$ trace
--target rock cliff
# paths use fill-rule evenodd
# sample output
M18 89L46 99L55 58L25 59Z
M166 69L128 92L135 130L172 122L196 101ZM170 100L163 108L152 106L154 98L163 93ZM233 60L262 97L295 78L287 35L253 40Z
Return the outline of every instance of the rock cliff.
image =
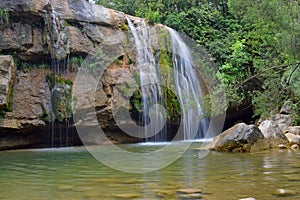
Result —
M129 82L133 80L134 67L132 63L135 55L125 49L129 39L126 33L128 29L126 17L124 13L105 8L99 5L93 5L83 0L21 0L17 1L7 0L0 0L1 19L0 24L0 66L0 149L8 149L20 147L33 147L60 146L80 144L80 140L76 134L72 120L72 86L78 69L86 57L92 53L99 53L99 49L105 52L113 52L117 59L105 70L105 78L100 80L97 88L95 106L98 119L103 129L107 130L107 135L117 142L130 142L135 140L123 134L114 126L112 108L114 104L114 98L123 98L125 92L115 87L121 78ZM86 136L90 143L106 142L103 138L97 139L93 136ZM83 90L80 95L88 95ZM139 19L127 16L134 21Z

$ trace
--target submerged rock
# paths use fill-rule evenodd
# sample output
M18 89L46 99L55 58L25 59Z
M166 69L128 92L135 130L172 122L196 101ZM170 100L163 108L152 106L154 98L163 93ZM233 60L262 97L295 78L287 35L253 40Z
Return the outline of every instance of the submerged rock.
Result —
M159 190L161 191L157 191L157 196L160 197L166 197L175 195L175 192L171 190Z
M194 193L190 194L186 194L178 195L178 198L181 199L202 199L202 195L198 193Z
M127 199L140 198L141 196L141 194L135 193L129 193L127 194L115 194L114 197L122 199Z
M261 132L256 125L247 125L244 123L240 123L238 124L237 124L231 128L225 131L214 139L207 147L208 149L217 151L234 152L249 152L251 151L251 147L259 140L264 138L263 134Z
M186 189L181 189L177 190L177 197L180 199L201 199L202 197L202 189L196 188L184 188Z
M191 194L196 193L202 193L202 189L192 188L186 188L184 189L180 189L176 191L179 193Z
M271 194L278 197L284 197L293 196L297 194L295 191L287 189L278 189L276 190Z

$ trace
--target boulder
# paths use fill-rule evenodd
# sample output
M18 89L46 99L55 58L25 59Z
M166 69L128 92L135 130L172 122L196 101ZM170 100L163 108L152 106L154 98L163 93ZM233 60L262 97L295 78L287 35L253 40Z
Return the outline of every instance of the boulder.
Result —
M283 133L283 132L276 122L275 122L271 120L265 120L260 124L258 128L260 129L265 138L269 144L270 149L271 148L276 148L281 146L278 145L287 145L288 143L288 141L286 137Z
M297 144L293 144L290 148L295 151L298 151L299 149L299 145Z
M286 133L285 136L286 136L288 140L291 145L296 144L300 144L300 135L295 135L291 133Z
M14 79L16 72L16 67L13 61L13 60L12 56L0 56L0 109L8 110L9 105L11 98L10 100L12 93L12 88L11 90L14 80Z
M263 134L261 132L256 125L247 125L244 123L240 123L238 124L237 124L231 128L225 131L214 139L207 147L208 149L217 151L234 152L250 152L253 145L259 140L264 138Z
M293 122L293 116L289 114L276 114L271 116L270 120L275 121L281 129L281 130L285 130L287 127L292 126Z
M287 128L284 130L284 133L291 133L295 135L300 135L300 126L291 126Z
M286 139L286 138L282 131L276 122L275 122L271 120L265 120L260 124L258 128L260 129L265 138L269 138L272 137L277 138Z

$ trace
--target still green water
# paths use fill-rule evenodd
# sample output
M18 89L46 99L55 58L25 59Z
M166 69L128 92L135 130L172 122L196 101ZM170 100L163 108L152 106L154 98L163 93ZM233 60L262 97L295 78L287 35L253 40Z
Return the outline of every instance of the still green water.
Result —
M276 151L248 154L236 154L211 152L203 159L198 158L198 152L194 149L199 144L194 144L181 158L162 170L143 174L130 174L117 171L109 168L97 161L84 147L76 148L49 149L0 152L0 199L13 200L67 199L74 200L81 199L85 200L104 199L180 199L189 198L178 193L179 189L191 188L202 189L201 198L195 196L196 199L217 200L233 200L248 197L252 197L258 200L287 199L300 199L300 156L299 152L287 151ZM158 146L132 145L124 145L122 148L140 152L158 148ZM274 195L279 188L287 191L286 195ZM110 148L108 145L100 148ZM120 165L127 165L123 161Z

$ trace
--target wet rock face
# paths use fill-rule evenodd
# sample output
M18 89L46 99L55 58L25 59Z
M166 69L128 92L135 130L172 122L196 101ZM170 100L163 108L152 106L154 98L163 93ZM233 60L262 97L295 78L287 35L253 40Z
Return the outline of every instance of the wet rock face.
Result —
M129 54L124 48L128 43L128 35L121 27L127 23L124 13L105 8L98 5L93 5L84 0L71 1L67 0L21 0L17 1L7 0L1 0L0 9L4 9L9 12L9 18L5 24L0 24L0 45L1 53L8 55L13 55L19 65L9 64L9 59L13 62L12 57L7 60L0 58L0 109L5 109L4 115L0 121L0 147L5 146L11 148L15 145L19 147L42 143L49 139L40 134L35 135L31 133L43 132L47 134L49 130L49 122L62 123L67 119L72 119L71 113L72 89L65 84L57 84L50 87L47 77L51 75L60 76L70 76L71 73L63 73L68 70L65 64L68 58L77 58L86 59L88 55L96 53L100 54L113 55L110 63L100 67L106 68L104 77L99 77L99 81L95 96L89 97L89 85L85 79L78 83L86 88L77 92L81 96L85 96L87 100L82 107L87 113L86 122L90 125L96 124L107 130L108 134L117 142L127 142L129 137L121 135L117 136L115 124L113 120L113 110L122 107L128 108L128 104L119 104L114 101L121 99L126 100L126 88L118 87L123 81L130 85L133 80L132 72L137 70L126 61L118 60L119 64L113 64L114 60ZM96 110L97 121L90 121L89 114L89 109ZM12 108L8 110L8 98L10 92L9 88L12 88L11 102ZM23 70L22 63L29 64L29 69ZM73 74L67 80L74 81L77 76ZM41 63L45 63L46 69L39 69ZM95 108L91 108L91 102L95 102ZM9 138L5 135L13 133ZM135 58L134 52L130 57ZM41 138L36 142L35 137ZM78 67L83 63L77 63ZM28 133L28 137L22 135ZM76 72L78 68L71 72Z
M70 118L72 114L72 103L71 86L68 84L59 84L55 85L51 92L52 93L51 98L52 105L53 109L53 111L57 120L61 121L66 120Z
M17 23L14 23L9 26L5 27L2 31L2 33L0 37L0 48L3 50L8 50L12 51L14 50L25 51L29 46L30 48L33 44L32 37L32 30L30 25L28 24L23 24L21 22Z
M9 108L10 98L12 91L12 87L16 71L16 67L11 56L0 56L0 109L8 110Z
M83 0L74 1L60 0L54 0L50 1L46 0L23 0L19 1L1 0L0 9L6 9L9 13L9 23L5 25L1 25L0 34L0 49L7 54L17 54L20 61L37 62L42 62L46 60L50 63L50 59L62 60L66 58L67 54L76 55L87 55L93 52L102 42L106 42L107 45L118 46L120 45L119 41L125 38L119 36L113 39L116 32L122 33L120 26L126 23L125 15L120 12L105 8L99 5L93 5Z
M257 126L253 125L247 125L243 123L239 123L224 132L213 140L207 147L208 149L213 150L219 151L236 152L250 152L252 147L259 139L263 139L265 137L264 136L258 128Z
M49 86L46 80L46 77L49 72L48 70L34 69L28 72L23 72L19 71L16 78L14 88L14 94L12 100L13 107L12 112L6 113L8 119L15 120L19 120L19 128L31 127L40 126L44 126L47 120L50 116L52 111L51 100L51 95L50 91Z

